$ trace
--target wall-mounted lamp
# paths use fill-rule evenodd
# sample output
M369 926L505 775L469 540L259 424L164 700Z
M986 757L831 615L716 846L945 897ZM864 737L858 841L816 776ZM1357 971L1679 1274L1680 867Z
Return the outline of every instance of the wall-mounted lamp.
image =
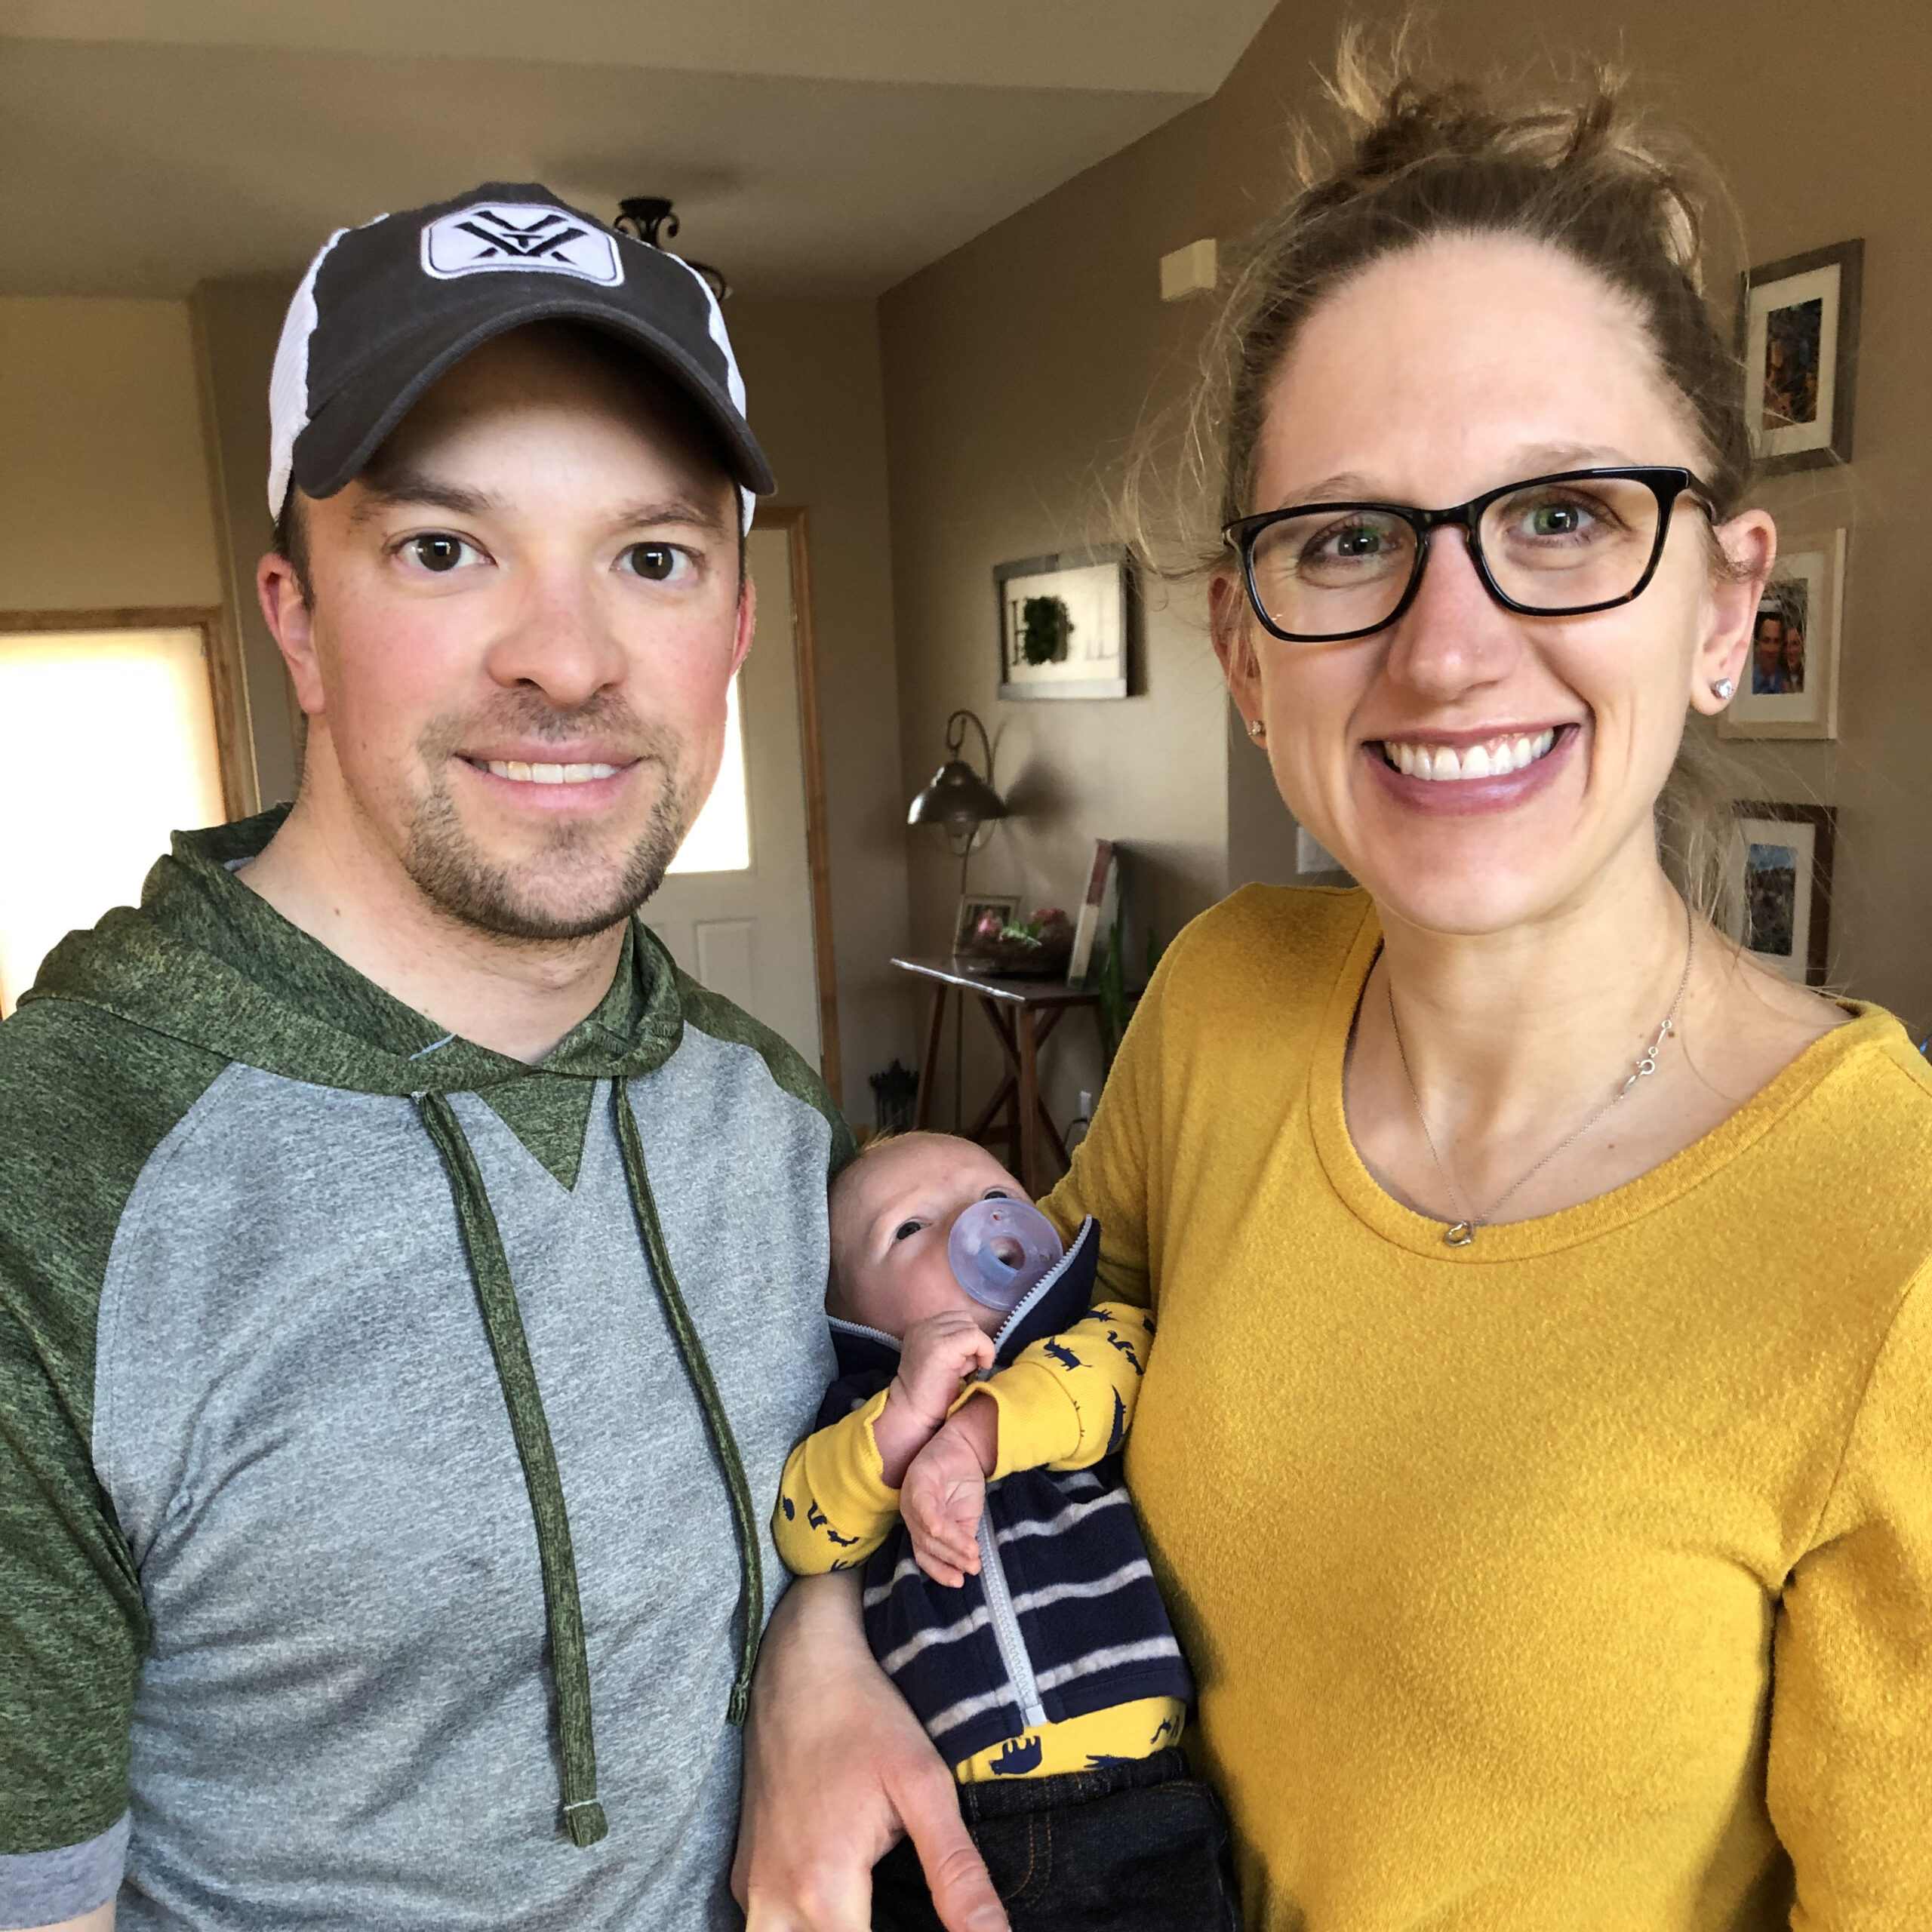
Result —
M971 710L959 709L950 715L946 724L947 759L914 800L908 812L908 825L934 823L943 828L949 848L961 863L961 897L966 892L966 867L987 823L1008 816L1008 806L992 786L993 755L984 724ZM962 756L968 724L980 735L985 770L983 777Z

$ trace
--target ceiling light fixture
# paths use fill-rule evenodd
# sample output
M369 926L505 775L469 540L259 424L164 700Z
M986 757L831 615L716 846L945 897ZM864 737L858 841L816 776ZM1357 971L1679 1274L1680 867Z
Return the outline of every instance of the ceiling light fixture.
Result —
M620 201L620 213L613 226L651 246L670 253L666 244L679 233L681 225L671 200L660 197L630 197ZM687 264L704 280L720 303L730 298L733 289L722 271L711 265L685 256Z

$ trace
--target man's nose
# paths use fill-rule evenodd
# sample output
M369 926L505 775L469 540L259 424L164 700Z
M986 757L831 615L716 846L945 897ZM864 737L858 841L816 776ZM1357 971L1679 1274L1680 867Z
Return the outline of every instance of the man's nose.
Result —
M620 643L581 569L561 565L532 572L506 629L491 646L487 664L492 677L502 685L534 687L559 709L576 709L624 679L628 663Z

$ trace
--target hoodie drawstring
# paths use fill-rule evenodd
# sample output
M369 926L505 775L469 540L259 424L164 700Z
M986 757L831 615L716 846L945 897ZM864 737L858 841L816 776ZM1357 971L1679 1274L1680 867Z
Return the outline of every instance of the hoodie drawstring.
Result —
M761 1533L740 1454L704 1352L672 1268L648 1174L641 1141L624 1079L612 1081L613 1116L632 1203L654 1284L706 1424L726 1486L732 1512L740 1558L741 1628L738 1667L728 1705L728 1721L742 1726L747 1715L752 1675L759 1646L764 1608Z
M608 1823L598 1797L587 1658L574 1554L561 1480L500 1233L470 1148L448 1097L437 1093L415 1095L419 1112L448 1169L474 1285L524 1475L535 1523L557 1701L564 1821L574 1845L588 1847L607 1835Z
M598 1798L589 1680L574 1557L561 1483L501 1235L471 1148L447 1097L421 1092L412 1097L448 1174L471 1273L535 1521L556 1697L563 1820L573 1844L586 1848L608 1835L608 1820ZM744 1723L761 1632L764 1598L759 1532L741 1459L703 1349L670 1263L625 1079L612 1079L613 1117L631 1199L654 1286L700 1409L725 1483L734 1522L740 1573L739 1660L726 1713L734 1726Z

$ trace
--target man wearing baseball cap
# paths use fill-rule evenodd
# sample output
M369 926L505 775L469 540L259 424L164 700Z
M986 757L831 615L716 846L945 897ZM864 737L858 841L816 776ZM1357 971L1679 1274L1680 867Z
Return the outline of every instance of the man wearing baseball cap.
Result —
M717 302L694 272L527 185L497 185L333 236L291 303L272 380L270 500L279 536L259 588L310 728L295 805L175 841L131 909L63 942L0 1042L0 1925L144 1928L704 1928L737 1923L727 1887L751 1665L783 1575L764 1528L783 1463L826 1380L825 1190L851 1140L815 1075L775 1035L681 974L634 915L678 849L719 768L728 687L752 632L741 537L768 476Z

